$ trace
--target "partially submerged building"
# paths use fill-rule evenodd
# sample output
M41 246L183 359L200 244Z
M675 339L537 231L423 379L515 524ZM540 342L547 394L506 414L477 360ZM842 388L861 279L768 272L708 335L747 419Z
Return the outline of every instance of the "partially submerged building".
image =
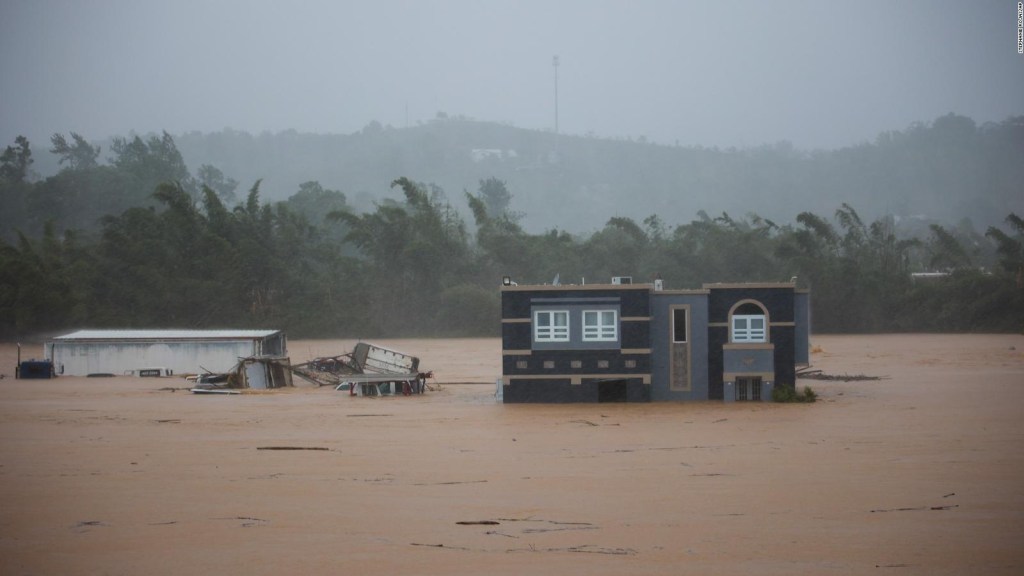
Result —
M809 363L810 293L797 289L795 283L705 284L701 290L663 290L660 279L652 284L617 283L588 285L516 285L506 279L502 288L503 401L507 403L530 402L572 402L704 400L771 400L774 386L795 387L796 368Z
M45 344L45 358L52 360L57 374L84 376L92 374L119 374L159 371L161 375L210 372L215 373L229 372L243 358L267 356L287 357L287 338L280 330L82 330L54 338Z

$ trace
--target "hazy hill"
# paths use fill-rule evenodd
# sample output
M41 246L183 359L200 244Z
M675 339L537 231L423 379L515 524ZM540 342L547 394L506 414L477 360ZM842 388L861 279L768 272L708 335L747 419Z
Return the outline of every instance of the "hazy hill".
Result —
M188 168L194 175L203 164L213 165L238 182L240 198L257 179L262 179L261 194L265 200L283 200L297 193L302 182L318 181L324 188L344 192L354 208L371 212L376 201L400 196L388 184L401 175L443 189L454 207L469 217L462 190L476 193L480 181L492 177L504 180L513 196L511 209L524 214L524 229L534 233L556 228L573 232L592 232L616 215L640 221L654 213L669 225L689 222L701 211L743 216L753 212L784 224L804 210L827 215L844 202L854 206L867 220L890 213L900 217L924 216L953 224L969 218L977 229L1002 222L1009 212L1024 214L1024 116L978 126L972 119L952 114L877 136L874 142L833 150L801 151L785 143L749 149L726 149L664 146L644 142L563 135L457 118L444 118L409 128L384 127L374 121L354 134L310 134L291 131L254 135L229 129L207 134L195 132L172 136ZM55 157L46 151L48 143L34 142L35 171L46 177L58 171ZM101 142L101 163L111 156L110 142Z
M282 200L297 192L300 183L314 179L326 188L343 191L356 208L371 209L374 201L394 196L388 184L399 175L444 188L453 205L463 210L462 190L476 192L480 180L495 177L505 181L513 196L512 208L525 214L525 228L534 231L556 228L582 233L599 228L613 215L639 220L656 213L668 224L691 221L698 211L743 215L751 212L786 222L802 210L828 214L843 202L853 205L868 219L887 212L906 217L918 215L953 222L969 217L978 227L1002 221L1008 212L1024 213L1024 116L978 127L971 119L951 114L904 130L880 134L875 142L829 151L799 151L785 144L742 150L662 146L643 142L561 135L463 119L440 119L421 126L397 129L372 123L358 133L347 135L301 134L293 131L254 135L230 130L210 134L188 133L175 138L189 168L211 163L246 188L262 177L261 191L266 199Z

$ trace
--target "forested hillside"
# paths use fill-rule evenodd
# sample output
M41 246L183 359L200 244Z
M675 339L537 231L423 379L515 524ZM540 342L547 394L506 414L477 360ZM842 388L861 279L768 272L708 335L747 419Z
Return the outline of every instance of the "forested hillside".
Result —
M827 213L844 202L855 205L865 218L923 216L936 221L955 223L966 217L982 230L1001 221L1008 212L1024 213L1024 116L979 126L969 118L952 114L877 136L874 142L833 150L802 151L785 143L741 150L666 146L636 141L569 136L443 116L423 126L392 128L373 123L352 135L317 135L289 132L254 136L234 131L176 136L176 141L188 165L212 164L242 183L262 179L265 198L280 201L294 193L300 183L310 180L346 193L355 208L371 211L396 175L414 175L418 181L433 183L454 196L475 188L477 181L492 177L503 180L515 194L514 210L524 213L523 227L533 233L555 228L577 234L597 231L609 217L620 216L639 220L656 213L673 225L691 221L701 209L709 213L755 214L778 221L788 221L801 211Z
M522 227L533 234L554 228L572 233L594 233L609 217L620 216L640 220L656 213L672 225L692 221L701 210L711 214L757 215L777 221L790 221L798 212L828 213L844 202L856 206L864 218L873 219L889 214L900 218L919 217L953 225L966 217L980 230L999 223L1009 212L1024 213L1024 116L978 125L970 118L951 114L878 135L873 141L834 150L798 150L785 143L746 149L723 149L658 145L638 140L612 140L544 132L444 116L422 125L398 129L373 122L354 134L308 134L291 131L253 135L228 129L214 133L189 133L172 136L185 165L196 171L202 165L214 166L225 178L247 186L260 179L262 196L269 201L285 200L297 192L303 182L317 181L325 188L344 192L354 210L371 211L382 198L400 199L387 186L398 175L409 175L442 188L454 199L491 176L502 180L515 195L513 210L523 213ZM45 151L48 143L33 142L38 171L46 177L67 166ZM113 142L91 142L103 151L96 160L102 165L119 157ZM466 218L470 216L461 203L453 202Z
M961 117L943 117L932 125L886 135L865 147L806 155L782 148L748 151L692 150L586 139L532 158L506 151L532 149L525 143L424 144L417 155L395 143L400 131L379 128L349 137L322 137L319 156L309 147L309 169L340 154L328 142L364 138L377 143L352 153L381 170L403 157L405 169L446 162L468 167L458 188L445 188L428 175L401 170L360 203L360 193L301 177L284 199L267 202L266 181L245 181L245 192L232 172L210 159L191 170L171 135L119 138L103 149L77 134L53 136L47 151L59 160L60 172L45 178L33 178L35 148L23 138L6 147L0 161L0 337L36 335L79 327L267 327L287 329L293 336L497 335L499 329L498 285L503 274L524 282L601 282L618 275L645 281L660 275L670 288L697 288L708 282L790 280L812 290L813 330L831 332L928 331L1021 331L1024 327L1024 223L1011 208L980 228L947 205L954 203L992 210L1020 205L1022 119L980 127ZM524 208L545 192L512 186L509 163L556 175L551 187L586 176L635 180L629 188L568 185L530 213ZM745 190L751 211L709 211L685 193L690 182L719 182L700 198L713 208L725 188ZM922 212L951 211L947 221L911 216L916 210L894 208L875 217L859 207L873 198L922 203ZM674 187L644 176L669 167L681 178L668 198L685 198L686 212L640 194ZM424 139L436 129L465 127L554 141L551 135L456 120L415 129ZM787 202L832 181L819 195L836 200L829 205ZM561 222L537 233L525 226L537 214ZM462 146L470 154L469 159L446 159L444 151ZM269 178L281 160L259 155ZM914 279L913 272L942 272L940 276ZM632 163L636 169L623 176L614 168ZM948 190L962 191L955 201L941 195ZM615 209L623 201L631 211Z

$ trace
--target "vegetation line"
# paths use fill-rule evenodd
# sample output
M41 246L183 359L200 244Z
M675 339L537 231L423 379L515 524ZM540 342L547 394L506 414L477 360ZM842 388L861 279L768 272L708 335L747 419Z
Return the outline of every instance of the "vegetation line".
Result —
M1001 225L979 232L967 221L951 226L888 214L868 223L851 205L842 202L831 216L802 211L783 225L753 213L741 218L703 213L688 223L671 224L671 212L659 210L641 221L608 213L602 228L583 236L556 229L534 235L525 231L505 181L492 177L480 180L477 191L453 198L437 185L399 176L391 185L401 200L384 199L367 211L356 211L345 195L310 180L285 202L262 203L259 180L242 200L235 197L237 183L212 166L202 165L193 177L170 135L114 140L108 165L99 163L100 150L80 136L54 135L52 151L64 166L57 175L33 181L31 146L21 137L0 160L0 339L48 334L73 328L222 327L284 329L291 337L498 336L501 277L520 283L602 283L614 276L632 276L635 283L661 278L668 289L693 289L710 282L790 281L810 290L814 333L937 332L1022 332L1024 323L1024 220L1011 211ZM961 125L955 118L936 122L925 135L877 146L895 155L871 160L879 166L903 162L895 153L912 151L935 162L948 156L931 139ZM962 126L972 137L956 150L974 151L984 141L988 161L1013 150L1024 123L1019 119L994 128ZM925 177L973 190L963 171L941 163L918 166ZM988 180L1007 183L1015 195L1024 176L1004 171ZM1018 169L1020 162L1001 162L992 169ZM997 134L1010 138L1004 148L995 145ZM1005 192L999 187L987 199L995 202ZM633 188L623 185L617 193L631 196Z

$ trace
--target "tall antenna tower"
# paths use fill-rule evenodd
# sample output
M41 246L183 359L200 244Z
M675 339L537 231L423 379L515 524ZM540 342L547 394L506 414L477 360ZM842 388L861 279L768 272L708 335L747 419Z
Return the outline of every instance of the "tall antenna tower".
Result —
M558 77L559 55L553 56L554 77L555 99L555 130L556 136L559 132L558 103Z

